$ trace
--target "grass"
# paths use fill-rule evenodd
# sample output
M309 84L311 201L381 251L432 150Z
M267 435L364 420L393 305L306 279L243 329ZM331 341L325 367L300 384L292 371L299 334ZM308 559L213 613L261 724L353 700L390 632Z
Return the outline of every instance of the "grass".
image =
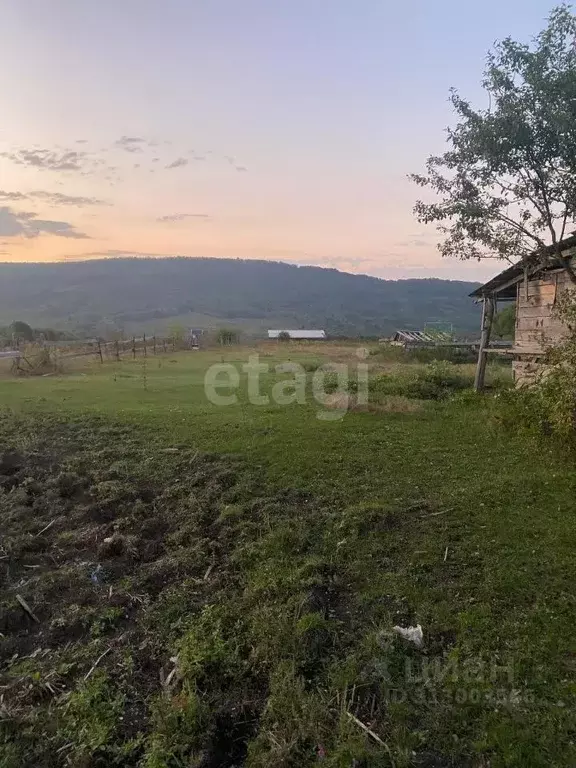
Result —
M0 512L3 522L1 623L2 707L0 766L67 765L306 767L322 762L328 766L572 766L576 761L573 733L574 679L572 575L576 557L573 501L576 482L572 461L552 449L506 433L493 423L482 399L465 396L404 407L352 411L339 420L318 419L319 403L250 406L243 386L237 404L219 408L205 401L202 381L208 364L222 361L221 351L148 358L145 373L141 361L80 370L58 377L0 381L0 399L6 410L0 426ZM271 363L282 353L307 363L308 378L331 350L340 362L353 359L353 349L288 346L288 351L265 347ZM425 645L421 651L395 635L391 628L418 623L424 628ZM17 604L15 594L22 596L40 620L37 625ZM225 350L224 359L245 361L247 349ZM261 390L268 392L279 377L270 373ZM382 364L374 361L373 377L382 375ZM379 737L369 737L357 719Z

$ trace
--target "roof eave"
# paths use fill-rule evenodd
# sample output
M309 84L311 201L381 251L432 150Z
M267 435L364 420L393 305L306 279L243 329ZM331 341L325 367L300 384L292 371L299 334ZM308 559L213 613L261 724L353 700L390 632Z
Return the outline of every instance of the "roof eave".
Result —
M524 276L525 268L531 264L538 266L539 253L535 251L528 257L507 268L471 293L469 297L481 299L487 295L492 295L497 294L499 299L514 298L515 293L511 293L511 288L517 284ZM543 253L554 254L558 246L563 253L576 247L576 234L574 234L555 245L549 245ZM557 268L557 266L548 268Z

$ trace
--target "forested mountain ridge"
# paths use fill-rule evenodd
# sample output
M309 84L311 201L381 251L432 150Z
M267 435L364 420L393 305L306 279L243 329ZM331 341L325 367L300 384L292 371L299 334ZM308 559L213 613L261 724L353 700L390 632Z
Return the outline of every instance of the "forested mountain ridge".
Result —
M452 323L457 331L474 332L479 326L478 309L468 295L478 283L430 279L385 280L364 275L355 275L332 269L298 266L273 261L177 257L173 258L121 258L59 263L0 263L0 325L21 319L36 326L54 327L87 333L103 333L109 330L136 331L140 329L161 332L172 322L201 327L236 325L255 331L269 327L324 328L331 334L356 335L384 335L399 327L417 328L432 322Z

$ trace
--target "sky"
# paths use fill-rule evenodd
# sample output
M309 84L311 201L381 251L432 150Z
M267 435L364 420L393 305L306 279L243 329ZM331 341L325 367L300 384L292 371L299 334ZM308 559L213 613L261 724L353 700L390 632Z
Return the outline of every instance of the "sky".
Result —
M527 41L540 31L556 1L488 0L476 4L455 0L175 0L0 0L0 261L58 261L134 255L176 255L266 259L329 267L386 278L429 277L486 280L504 266L494 260L482 263L443 259L436 249L437 233L416 221L411 210L420 193L406 174L422 171L427 156L444 151L446 127L454 122L447 96L453 86L480 108L488 105L479 84L487 51L503 36Z

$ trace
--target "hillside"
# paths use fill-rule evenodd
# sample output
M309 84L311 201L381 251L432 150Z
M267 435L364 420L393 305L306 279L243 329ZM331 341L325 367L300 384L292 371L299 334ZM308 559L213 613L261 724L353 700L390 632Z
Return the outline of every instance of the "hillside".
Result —
M316 267L301 267L278 262L201 258L175 258L141 259L119 258L114 259L45 264L0 264L0 326L18 318L36 326L63 328L78 332L101 333L112 330L161 332L174 323L205 328L234 325L256 332L268 327L321 327L333 334L383 335L401 326L416 328L431 322L450 322L457 331L476 331L479 325L478 310L468 295L477 283L433 279L386 280Z

